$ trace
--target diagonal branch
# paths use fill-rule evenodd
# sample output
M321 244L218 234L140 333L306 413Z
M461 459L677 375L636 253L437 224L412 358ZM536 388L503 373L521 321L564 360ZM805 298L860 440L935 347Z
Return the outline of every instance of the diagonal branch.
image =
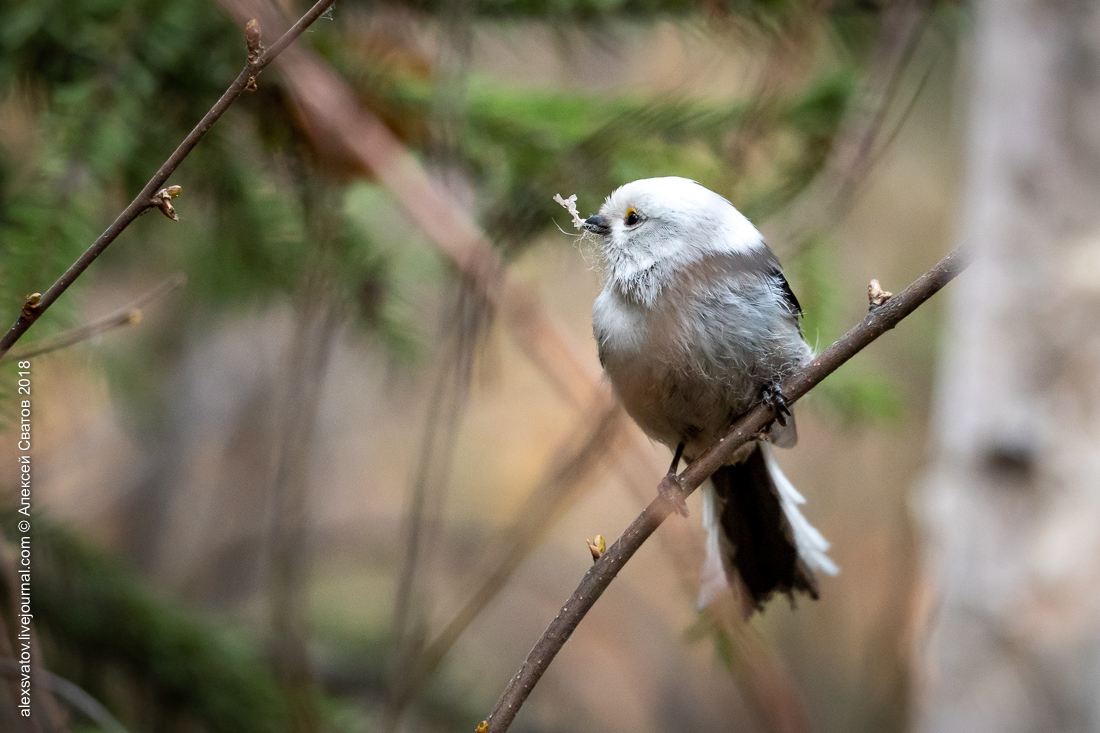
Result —
M377 116L361 106L350 86L317 55L297 46L278 63L287 92L295 104L308 135L330 146L338 146L344 155L375 175L474 290L497 312L523 352L529 355L544 376L568 403L585 408L601 393L610 400L610 392L601 386L598 374L589 367L581 346L572 339L562 324L549 313L536 295L508 275L499 254L471 215L437 180L433 179L417 159ZM247 9L263 16L263 4L243 2Z
M172 194L160 195L162 186L223 114L250 86L254 88L255 77L295 40L333 4L334 0L320 0L268 50L260 51L258 26L252 26L245 31L250 53L246 65L221 97L176 149L133 200L98 239L42 294L30 295L16 322L0 340L0 357L4 356L11 347L125 229L144 212L153 207L166 207L166 215L172 210L167 200Z
M549 665L584 617L631 557L674 509L671 503L658 496L631 524L621 536L591 568L524 661L518 673L513 677L484 725L478 728L489 733L502 733L508 729L515 716ZM803 396L835 370L886 331L891 329L950 281L965 267L966 262L960 250L954 250L900 294L871 309L865 319L783 385L782 390L791 403ZM744 414L724 436L680 475L684 495L690 494L742 446L762 431L774 417L772 409L761 404Z
M42 654L33 614L24 618L21 612L21 583L17 572L15 547L9 542L0 530L0 597L5 597L10 606L10 616L13 627L11 631L19 631L19 636L2 642L6 652L14 640L20 647L21 653L30 652L30 688L20 688L34 693L36 701L31 708L32 716L21 721L25 730L34 732L63 733L69 730L65 717L49 689L44 676L46 671L42 664ZM7 632L0 619L0 629ZM20 700L20 695L15 695L13 702ZM43 720L36 719L41 713ZM21 666L20 673L25 671Z
M425 582L421 568L431 559L440 533L431 529L440 523L454 458L459 427L467 410L475 351L488 318L484 302L468 284L460 281L453 313L443 318L441 338L450 334L442 359L444 363L437 375L422 441L415 482L412 487L406 521L406 552L395 595L391 634L393 661L383 715L383 730L395 729L407 703L418 688L417 669L427 631L426 603L430 598L430 583Z
M91 720L105 733L129 733L125 727L118 721L102 703L76 684L49 671L43 670L43 676L50 691ZM13 655L5 654L0 659L0 675L16 681L18 686L20 671Z
M924 88L923 82L918 85L892 133L882 140L885 121L896 100L919 43L930 20L934 0L897 0L884 11L877 36L866 64L867 76L860 92L833 139L828 159L807 190L783 215L783 222L776 222L774 240L802 249L814 236L831 228L850 210L875 163L891 142Z
M609 450L615 451L614 443L625 415L617 403L600 400L584 416L584 422L592 427L578 440L571 435L567 446L557 452L559 457L543 479L532 493L513 524L500 534L509 538L507 548L495 556L495 563L471 596L433 640L425 648L415 680L416 685L422 684L436 669L460 637L505 585L511 576L541 541L557 519L586 487L586 482Z
M187 283L184 273L176 273L158 284L154 289L143 295L126 307L100 319L8 353L0 358L3 362L27 359L60 350L100 335L113 329L140 323L143 317L143 307Z

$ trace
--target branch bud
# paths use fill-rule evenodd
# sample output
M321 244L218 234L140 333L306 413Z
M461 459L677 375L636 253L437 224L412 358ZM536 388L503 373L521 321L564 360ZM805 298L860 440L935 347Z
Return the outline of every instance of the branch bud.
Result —
M880 285L878 279L872 279L869 284L868 290L869 304L869 310L872 310L880 306L893 297L893 293L883 290Z
M41 293L34 293L27 296L24 306L22 310L22 315L27 318L32 318L32 311L36 309L39 305L41 300Z
M593 558L593 562L598 561L606 551L606 541L602 535L597 535L594 540L585 539Z
M259 58L263 51L264 47L261 41L261 29L257 19L251 19L246 25L244 30L246 43L248 50L248 59L250 63L253 63Z
M160 189L151 199L151 205L159 208L166 217L178 222L179 220L171 203L171 200L179 196L183 187L176 185Z
M488 733L489 729L488 721L483 720L481 723L479 723L475 730L475 733Z

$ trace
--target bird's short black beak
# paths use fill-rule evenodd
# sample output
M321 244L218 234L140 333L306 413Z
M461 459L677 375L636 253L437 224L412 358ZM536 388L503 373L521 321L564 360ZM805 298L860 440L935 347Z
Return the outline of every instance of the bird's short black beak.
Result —
M608 235L611 231L610 220L608 217L601 215L593 215L583 222L584 229L590 232L604 236Z

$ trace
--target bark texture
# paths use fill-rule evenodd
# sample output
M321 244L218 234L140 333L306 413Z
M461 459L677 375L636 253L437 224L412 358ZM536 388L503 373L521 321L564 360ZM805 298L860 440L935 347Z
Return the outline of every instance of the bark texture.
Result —
M951 296L950 324L933 424L933 466L919 497L926 542L926 576L931 617L918 657L915 729L925 733L966 732L1100 731L1100 4L1083 0L979 0L976 11L962 239L974 262Z

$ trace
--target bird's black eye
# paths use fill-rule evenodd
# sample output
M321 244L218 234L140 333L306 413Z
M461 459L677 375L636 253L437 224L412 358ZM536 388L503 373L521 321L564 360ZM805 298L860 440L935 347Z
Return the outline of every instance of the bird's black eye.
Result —
M641 221L641 216L633 209L629 209L625 217L624 222L627 226L633 226Z

